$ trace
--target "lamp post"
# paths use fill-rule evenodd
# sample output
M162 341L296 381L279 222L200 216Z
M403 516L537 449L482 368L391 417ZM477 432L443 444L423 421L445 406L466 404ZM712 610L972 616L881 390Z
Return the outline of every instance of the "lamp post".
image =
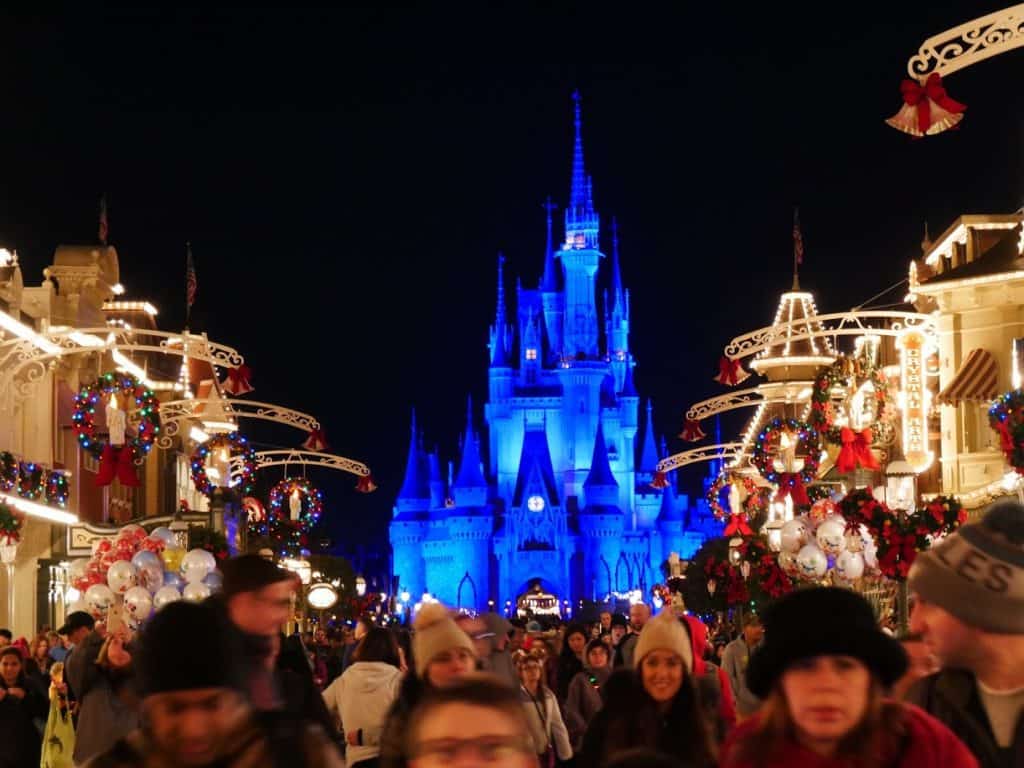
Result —
M365 578L360 575L355 578L355 586L356 592L358 597L364 597L366 593L367 588L367 584Z
M902 524L907 514L915 508L917 501L917 473L905 459L900 456L888 464L885 469L886 485L886 501ZM904 580L899 582L897 596L897 615L898 627L901 635L907 633L909 626L909 596L907 582Z
M178 547L186 551L189 549L189 525L184 519L180 510L175 512L170 525L169 529L174 536L175 542Z

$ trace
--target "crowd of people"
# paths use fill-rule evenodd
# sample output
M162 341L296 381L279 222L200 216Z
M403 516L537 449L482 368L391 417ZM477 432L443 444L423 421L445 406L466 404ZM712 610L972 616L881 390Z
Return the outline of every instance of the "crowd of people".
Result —
M63 627L27 642L0 631L0 768L129 768L133 766L345 766L360 768L471 766L614 768L676 766L699 768L925 766L1008 768L1024 765L1024 508L1004 502L919 556L908 578L914 601L908 637L897 638L882 629L869 604L853 591L829 587L803 588L775 602L763 617L745 615L739 625L706 625L696 617L632 604L628 617L605 612L593 625L577 623L546 628L493 615L458 614L435 602L422 606L411 627L384 628L365 618L339 634L282 635L294 609L294 576L258 556L240 556L223 564L223 592L201 603L177 602L163 608L133 637L123 626L106 627L87 613L71 613Z

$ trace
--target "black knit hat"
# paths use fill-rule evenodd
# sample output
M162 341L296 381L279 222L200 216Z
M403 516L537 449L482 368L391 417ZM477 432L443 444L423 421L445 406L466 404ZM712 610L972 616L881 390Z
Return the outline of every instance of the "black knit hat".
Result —
M761 646L752 653L746 675L748 688L761 699L770 693L776 682L791 664L799 660L820 655L837 655L850 656L862 661L884 686L889 686L901 677L907 668L906 654L899 642L882 632L877 624L871 607L861 596L849 590L831 587L812 587L798 590L781 599L769 608L764 619L765 636Z
M226 600L240 593L257 591L267 586L294 578L292 573L257 555L244 555L227 560L220 567L223 576L222 592Z
M139 693L143 697L158 693L214 688L226 688L243 689L238 667L239 652L234 646L235 635L221 610L209 601L199 604L180 601L165 606L146 624L140 636L139 645L135 658L135 670Z

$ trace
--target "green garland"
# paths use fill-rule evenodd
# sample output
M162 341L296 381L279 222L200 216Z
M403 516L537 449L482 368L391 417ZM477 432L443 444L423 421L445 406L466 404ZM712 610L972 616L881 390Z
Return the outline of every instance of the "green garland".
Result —
M24 524L25 516L21 511L10 505L0 502L0 542L17 544L20 541L22 528Z
M1017 473L1024 474L1024 390L1018 389L1004 394L994 401L989 410L989 419L990 425L1000 437L1000 445L1008 463Z
M856 385L858 379L865 379L872 383L877 403L876 419L871 426L873 431L880 425L886 422L890 400L888 379L879 367L866 368L860 360L841 357L816 378L812 394L809 424L818 430L828 444L841 445L841 428L834 425L835 411L831 398L831 392L835 387L849 388Z
M774 434L785 430L796 433L798 439L809 451L803 456L804 462L803 469L798 473L805 485L815 479L820 461L819 453L820 443L819 433L814 427L804 422L790 418L785 419L775 418L763 427L753 445L752 462L761 474L771 483L778 483L780 475L774 468L767 448Z

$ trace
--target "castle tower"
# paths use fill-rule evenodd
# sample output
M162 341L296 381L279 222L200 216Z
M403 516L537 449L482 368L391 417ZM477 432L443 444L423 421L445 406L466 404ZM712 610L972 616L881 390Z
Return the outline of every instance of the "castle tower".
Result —
M594 441L594 448L590 471L584 484L586 503L579 516L580 544L583 551L583 570L580 588L583 598L601 601L612 589L611 575L621 552L621 541L624 529L624 517L618 505L619 489L609 464L607 447L600 422Z
M412 413L409 448L404 480L394 507L393 518L389 528L389 536L393 553L393 574L399 579L400 587L417 596L425 590L425 571L421 548L428 532L428 510L431 500L427 460L418 444L415 411Z
M553 246L552 213L558 208L549 197L544 205L546 216L547 233L543 274L539 288L541 296L544 324L549 344L549 356L545 362L556 362L563 356L564 350L563 341L564 305L564 296L560 289L559 278L562 273L562 265L555 261L557 257Z

